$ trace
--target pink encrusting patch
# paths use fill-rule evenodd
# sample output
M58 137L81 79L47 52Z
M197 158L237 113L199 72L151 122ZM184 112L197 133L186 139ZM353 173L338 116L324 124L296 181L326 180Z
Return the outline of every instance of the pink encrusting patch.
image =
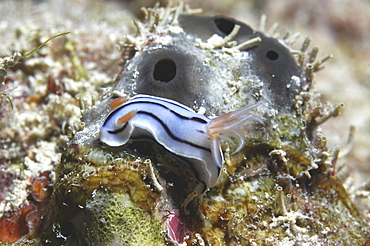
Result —
M185 241L191 234L190 230L186 227L185 223L181 220L180 216L180 212L179 209L174 209L170 214L166 216L167 218L166 224L167 228L167 234L170 239L175 243L179 244Z

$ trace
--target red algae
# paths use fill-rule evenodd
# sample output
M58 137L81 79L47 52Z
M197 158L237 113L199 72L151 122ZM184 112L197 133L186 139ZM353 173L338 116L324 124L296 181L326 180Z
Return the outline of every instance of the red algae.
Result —
M50 197L52 189L51 190L51 186L50 171L46 171L41 173L40 174L33 182L32 187L32 196L37 202L41 202L46 200Z
M0 220L0 242L16 242L19 240L29 232L28 215L36 209L33 205L25 205L14 211L7 212Z

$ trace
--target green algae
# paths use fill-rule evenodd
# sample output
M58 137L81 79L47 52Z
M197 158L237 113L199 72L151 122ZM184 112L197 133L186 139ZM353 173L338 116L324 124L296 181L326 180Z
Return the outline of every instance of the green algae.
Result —
M132 203L129 195L124 193L112 193L102 189L94 191L92 198L87 203L83 215L85 219L80 221L80 225L74 225L79 228L84 228L84 230L79 230L76 236L81 239L79 240L80 244L103 244L107 242L120 245L163 245L165 242L163 235L161 221L153 219L145 210L136 206Z
M158 194L145 183L144 178L149 172L148 163L134 159L128 155L113 156L92 145L80 146L71 144L63 154L60 168L58 174L54 194L55 203L50 213L48 228L43 238L44 242L55 244L71 243L75 241L81 244L89 244L110 242L125 245L137 245L141 242L147 245L161 245L165 242L161 220L152 217L151 212L154 208L153 201L157 199ZM82 155L85 160L80 160Z

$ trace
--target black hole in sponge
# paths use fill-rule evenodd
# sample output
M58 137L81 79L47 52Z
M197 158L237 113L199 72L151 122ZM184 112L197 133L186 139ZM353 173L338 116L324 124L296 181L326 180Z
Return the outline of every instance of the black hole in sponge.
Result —
M226 35L230 34L232 31L235 25L235 23L231 21L224 18L216 18L214 21L217 27L220 31Z
M278 59L279 58L279 54L275 51L274 50L270 50L266 53L266 57L271 60L273 60L273 61Z
M161 82L170 82L176 75L176 66L175 62L171 59L167 58L163 58L165 59L162 59L156 63L154 68L153 75L154 79Z

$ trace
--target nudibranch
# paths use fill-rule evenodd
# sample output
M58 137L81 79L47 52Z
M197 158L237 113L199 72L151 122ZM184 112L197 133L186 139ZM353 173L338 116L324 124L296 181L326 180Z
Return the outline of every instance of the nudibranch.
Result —
M110 105L112 111L110 112L100 130L100 141L109 146L114 147L119 147L125 145L129 140L142 139L152 139L173 154L183 159L188 163L191 170L202 185L197 195L201 196L205 193L207 189L213 187L217 182L224 160L220 144L220 138L228 141L232 141L230 136L236 139L239 145L236 149L237 152L244 146L244 142L240 128L244 125L246 120L251 119L262 122L255 114L249 114L248 112L259 104L243 107L235 111L210 119L204 115L196 113L192 109L173 100L149 95L138 95L125 102L123 98L115 98Z

